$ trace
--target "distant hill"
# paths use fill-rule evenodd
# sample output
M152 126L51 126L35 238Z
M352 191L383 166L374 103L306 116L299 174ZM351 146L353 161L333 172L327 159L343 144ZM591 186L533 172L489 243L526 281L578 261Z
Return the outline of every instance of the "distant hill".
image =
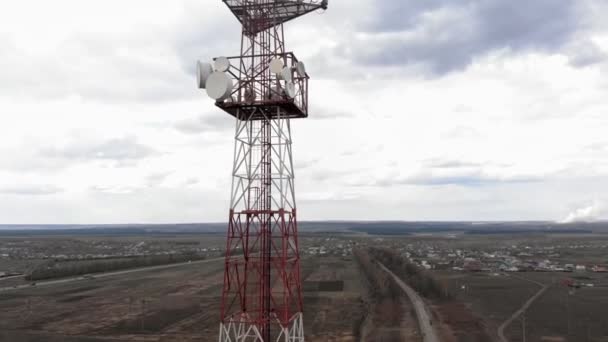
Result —
M472 222L392 221L306 221L298 223L299 232L316 233L364 233L374 235L404 235L418 233L464 232L470 234L515 234L548 233L560 234L577 233L608 233L608 222L584 223L573 223L563 224L551 222L532 221L514 222ZM134 235L157 234L217 234L226 232L227 223L191 223L189 224L152 224L80 225L0 225L0 235L20 235Z

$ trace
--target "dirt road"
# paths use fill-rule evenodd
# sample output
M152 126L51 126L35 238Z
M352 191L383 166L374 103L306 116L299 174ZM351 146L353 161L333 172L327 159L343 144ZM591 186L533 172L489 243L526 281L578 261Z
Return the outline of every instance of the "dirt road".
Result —
M397 276L382 264L379 264L382 269L392 276L398 285L402 288L409 298L414 307L418 320L420 331L423 337L423 342L440 342L439 336L435 330L434 326L432 324L432 318L425 303L417 293Z
M530 305L546 291L549 286L548 284L544 284L533 280L520 277L517 278L534 283L540 286L542 288L524 303L520 309L515 312L506 320L500 325L497 332L501 342L507 342L509 341L504 334L504 330L517 318L523 313L527 310Z

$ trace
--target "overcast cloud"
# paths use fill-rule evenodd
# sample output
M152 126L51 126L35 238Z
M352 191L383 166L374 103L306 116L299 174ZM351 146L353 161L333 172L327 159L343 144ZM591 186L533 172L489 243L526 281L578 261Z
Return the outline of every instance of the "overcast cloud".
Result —
M608 218L601 205L608 202L608 96L608 5L602 0L540 0L529 2L490 0L362 0L356 1L332 0L326 13L309 15L286 24L287 48L307 63L310 75L310 119L292 122L300 219L523 220L587 221ZM241 28L221 0L127 1L26 0L7 4L0 13L0 201L1 223L86 223L223 221L228 209L234 119L218 110L204 93L195 88L195 60L238 54Z

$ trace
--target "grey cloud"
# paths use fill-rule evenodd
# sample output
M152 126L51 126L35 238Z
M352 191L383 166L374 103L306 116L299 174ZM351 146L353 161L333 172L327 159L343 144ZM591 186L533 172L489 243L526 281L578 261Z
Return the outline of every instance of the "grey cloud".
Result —
M153 187L161 185L165 180L167 177L173 173L172 171L168 171L166 172L161 172L149 174L149 175L145 177L147 187Z
M296 171L299 171L310 168L320 162L320 158L314 158L316 159L302 160L296 160L295 163L294 167Z
M44 157L78 161L84 161L101 160L121 162L137 161L157 154L158 152L151 148L138 142L136 138L132 137L123 137L95 143L75 142L63 147L46 149L40 152Z
M608 152L608 142L596 142L594 143L593 143L584 147L584 151L585 150L592 153L607 152Z
M466 168L479 167L483 166L480 163L455 160L433 159L425 162L425 165L432 168Z
M98 185L89 187L89 191L93 193L113 194L120 195L126 195L134 193L143 190L139 187L121 186L96 186Z
M6 157L0 161L0 169L13 172L23 173L56 172L78 163L93 161L107 161L112 162L121 167L133 165L139 161L159 154L156 150L138 142L136 138L127 136L103 141L89 141L82 139L72 141L62 146L43 147L26 145L10 148L0 149L0 153Z
M303 170L306 174L305 177L317 183L330 182L334 184L353 185L359 185L361 177L364 177L365 171L359 168L341 169L330 169L323 167L320 162L318 167L310 167Z
M13 186L8 186L0 187L0 194L9 195L39 196L47 195L51 195L63 192L63 189L53 185L15 185Z
M207 132L220 131L226 130L234 128L234 119L220 112L213 112L211 113L179 121L174 124L173 127L180 132L186 134L199 134Z
M584 67L592 65L603 62L608 58L607 54L600 49L597 45L590 41L585 40L573 44L571 48L571 52L569 54L569 61L571 65L578 67Z
M526 183L543 181L538 177L524 176L502 177L490 176L479 174L481 175L448 176L419 176L404 180L404 184L421 185L449 185L472 186L477 186L510 183Z
M350 184L354 186L367 186L388 187L400 185L435 186L455 185L465 187L492 186L490 185L521 183L529 183L542 182L546 180L545 175L535 174L523 174L513 173L510 169L512 165L483 162L473 162L449 159L432 159L421 162L421 167L419 171L408 175L403 175L399 168L395 167L384 176L376 177L367 177L368 181L358 181Z
M15 46L11 47L9 53L0 54L0 64L9 66L0 81L6 90L0 96L34 97L38 99L78 96L84 99L96 101L130 102L149 101L161 102L192 97L193 93L187 91L195 82L186 83L184 74L176 73L170 66L173 59L159 55L154 56L144 53L124 53L124 51L147 50L164 50L162 39L151 43L149 38L128 35L118 37L89 33L68 37L65 42L54 49L59 53L48 56L43 53L31 54Z
M476 129L472 127L464 126L457 126L455 127L443 132L441 135L442 138L449 139L466 139L481 138L482 134Z
M381 67L392 66L415 66L422 67L435 74L442 74L465 68L478 56L494 51L505 49L512 52L534 50L552 52L560 50L583 26L580 14L580 3L573 0L556 1L552 0L539 0L523 3L516 1L492 0L460 0L456 1L438 0L433 1L397 0L385 0L377 3L378 11L375 15L376 20L359 27L362 35L356 36L354 41L347 46L340 46L341 53L359 64Z
M406 0L388 0L376 2L375 5L376 13L374 13L374 19L367 23L366 29L377 32L394 32L401 31L405 29L410 29L419 23L421 16L429 11L435 10L446 6L454 1L444 0L428 0L424 1Z
M198 178L192 177L187 179L186 179L183 184L185 186L190 186L198 184L200 182Z
M173 47L178 57L181 68L186 74L191 75L194 83L196 72L196 60L211 61L211 57L239 55L240 25L236 18L232 15L227 7L219 3L212 5L205 2L189 3L187 8L184 12L185 14L173 34Z
M524 183L539 182L543 180L541 177L531 176L517 176L501 177L488 175L475 171L468 174L456 175L434 175L430 173L421 174L410 177L392 178L377 179L373 185L383 187L399 185L437 186L453 185L469 187L515 183Z
M0 150L0 154L4 156L0 161L0 169L13 172L22 173L26 173L42 171L47 172L63 169L66 166L64 162L55 158L49 158L30 146L18 146L20 147L9 149L4 149Z
M321 192L304 192L298 196L298 200L304 202L331 202L352 201L360 199L362 195L357 192L339 191L341 192L327 191Z
M343 118L348 118L353 117L353 114L348 112L339 110L335 110L325 107L319 107L314 109L309 115L309 119L326 120L336 119Z
M344 157L356 155L358 151L356 150L346 150L348 151L344 151L340 153L340 156L346 156Z

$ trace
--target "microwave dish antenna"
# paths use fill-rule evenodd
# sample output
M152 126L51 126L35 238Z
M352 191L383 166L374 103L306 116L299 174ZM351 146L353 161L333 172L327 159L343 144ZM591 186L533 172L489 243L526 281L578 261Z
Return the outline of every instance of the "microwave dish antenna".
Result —
M199 61L198 63L197 61L197 83L199 88L201 89L205 89L208 78L213 72L213 67L208 63L204 63Z
M224 72L228 71L231 65L231 64L228 58L224 57L217 57L214 62L214 66L216 71Z

